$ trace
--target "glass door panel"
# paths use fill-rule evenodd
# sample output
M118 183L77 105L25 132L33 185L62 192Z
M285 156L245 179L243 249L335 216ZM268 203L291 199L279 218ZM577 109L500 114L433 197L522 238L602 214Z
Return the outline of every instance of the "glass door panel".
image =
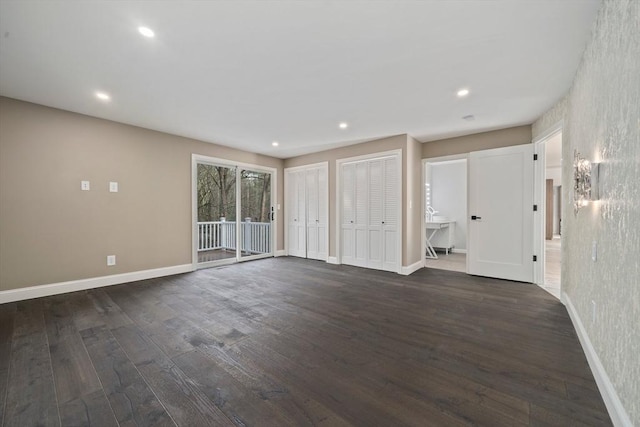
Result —
M197 248L199 264L219 264L223 260L236 259L237 237L236 211L237 207L236 198L236 167L217 166L209 164L197 163Z
M242 169L240 173L240 210L241 216L240 221L239 240L240 252L239 256L243 259L249 257L255 258L272 255L272 212L271 189L271 173Z

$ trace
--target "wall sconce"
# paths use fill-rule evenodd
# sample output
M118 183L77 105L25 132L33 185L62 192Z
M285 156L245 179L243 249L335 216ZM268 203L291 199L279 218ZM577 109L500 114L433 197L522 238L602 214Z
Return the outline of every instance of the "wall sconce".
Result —
M599 199L599 191L598 187L599 173L599 163L592 163L588 160L582 157L578 151L574 149L574 212L576 215L580 208L586 206L590 201Z

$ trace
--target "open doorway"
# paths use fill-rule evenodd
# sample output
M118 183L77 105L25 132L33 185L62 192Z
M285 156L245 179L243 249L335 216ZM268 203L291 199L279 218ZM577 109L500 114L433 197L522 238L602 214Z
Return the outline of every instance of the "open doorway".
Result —
M543 288L559 299L561 298L561 250L562 216L562 132L558 131L544 140L545 168L544 203L545 207L544 218L544 275Z
M424 162L424 194L425 246L425 266L431 268L462 272L466 272L467 232L467 155L441 158L429 159Z

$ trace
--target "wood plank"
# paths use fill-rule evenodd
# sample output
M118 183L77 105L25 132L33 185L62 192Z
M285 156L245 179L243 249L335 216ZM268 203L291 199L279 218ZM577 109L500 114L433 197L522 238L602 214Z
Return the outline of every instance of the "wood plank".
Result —
M115 427L119 425L108 401L102 389L77 398L60 405L60 413L62 426L69 427L76 426Z
M4 418L6 397L11 353L11 349L16 305L15 303L0 304L0 423Z
M235 424L242 425L285 426L295 426L295 423L271 405L269 401L263 399L252 391L246 388L220 367L215 361L198 351L194 351L180 355L173 359L177 366L197 383L199 388L203 390L214 402Z
M152 340L137 327L130 325L113 330L113 335L134 364L177 424L186 426L190 425L205 426L229 426L234 425L215 404L196 386L195 382L173 363L155 344Z
M176 425L144 380L134 365L128 358L115 339L105 327L101 327L82 330L81 336L94 365L116 418L120 424L171 426Z
M116 328L126 325L134 324L133 322L111 298L103 289L95 289L88 292L87 296L93 305L97 313L99 313L102 320L109 328Z
M67 303L67 297L62 296L44 299L44 314L49 345L49 349L57 394L58 404L63 404L86 395L91 394L102 389L100 382L88 354L81 337L75 327L74 318Z
M42 306L42 300L31 300L18 303L15 318L11 357L7 390L4 425L21 427L26 426L59 426L60 422L46 334Z

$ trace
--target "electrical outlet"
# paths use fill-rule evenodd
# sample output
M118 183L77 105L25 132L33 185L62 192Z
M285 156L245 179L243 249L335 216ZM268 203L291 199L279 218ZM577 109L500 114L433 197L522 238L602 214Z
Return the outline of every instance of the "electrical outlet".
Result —
M118 182L110 182L109 185L109 191L112 192L118 192Z
M85 191L89 191L90 189L90 181L81 181L81 190Z
M116 264L116 255L111 255L107 256L107 266L115 266Z

